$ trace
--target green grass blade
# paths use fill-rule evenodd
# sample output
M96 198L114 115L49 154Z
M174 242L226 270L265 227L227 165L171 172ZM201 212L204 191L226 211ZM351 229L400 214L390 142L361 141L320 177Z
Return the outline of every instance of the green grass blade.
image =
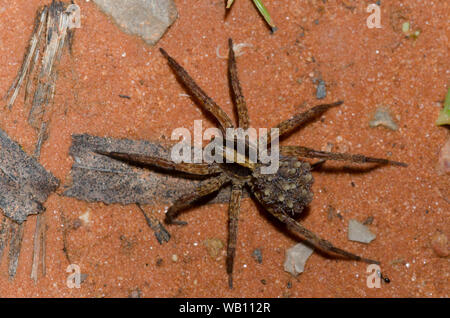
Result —
M436 122L436 125L440 126L441 125L450 125L450 87L447 92L447 93L444 104L444 108L442 109Z
M261 15L262 15L269 26L271 27L273 33L276 29L276 27L274 24L270 15L268 11L264 5L261 0L253 0L253 2L259 11Z
M235 0L228 0L226 6L227 10L228 9L230 8L234 1Z

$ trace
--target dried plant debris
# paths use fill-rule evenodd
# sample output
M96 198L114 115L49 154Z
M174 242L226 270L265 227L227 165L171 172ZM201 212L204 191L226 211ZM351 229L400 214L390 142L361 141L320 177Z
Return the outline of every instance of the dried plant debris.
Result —
M157 156L170 159L170 147L147 141L137 141L125 139L104 138L86 135L74 135L70 153L74 160L70 175L70 179L65 187L64 195L91 202L102 202L108 204L118 203L123 204L138 204L150 228L154 231L158 242L162 243L169 241L170 235L152 212L147 211L142 206L156 204L170 204L188 193L193 192L201 181L200 179L181 178L177 173L170 174L160 169L144 169L140 165L135 165L110 158L106 154L125 152L130 155ZM229 200L231 191L228 187L220 190L216 197L207 199L209 203L225 202ZM247 192L243 195L248 196Z
M34 157L39 158L42 145L47 138L47 130L51 112L51 106L55 90L57 78L57 67L65 47L69 47L70 53L74 36L73 28L80 28L80 11L78 6L72 2L68 3L53 0L51 4L43 6L37 12L33 32L20 69L14 81L6 95L7 109L12 109L22 87L25 86L24 99L29 108L28 123L38 131L38 138L35 149ZM42 213L37 215L34 239L33 258L31 277L36 281L39 262L41 260L43 274L45 275L45 220ZM26 208L27 213L35 213L44 212L39 200L29 199L24 201L31 205ZM9 195L9 199L14 199L16 203L22 200L16 196ZM11 202L7 202L11 208L16 205ZM44 191L51 188L52 184L47 187L43 187ZM27 215L17 215L22 218L22 222ZM32 191L37 189L29 189L21 192Z
M0 227L0 262L1 264L3 253L9 242L8 265L8 274L10 279L14 278L15 274L16 274L21 247L23 234L23 230L24 224L18 224L3 216L2 221Z
M140 204L137 204L139 208L143 214L149 227L153 230L156 238L159 243L162 244L169 241L170 237L170 234L159 221L151 212L149 212L142 208Z
M18 260L20 253L22 239L23 233L23 224L18 224L3 216L0 227L0 263L1 263L4 252L9 242L8 265L8 274L11 280L15 275L17 270Z
M170 146L147 141L137 141L126 139L103 138L84 134L73 136L72 145L69 152L74 160L70 175L70 179L65 188L64 195L91 202L102 202L108 204L119 203L124 205L137 203L143 205L161 203L166 204L171 203L182 196L193 191L201 181L201 179L186 178L186 175L177 173L170 174L160 169L140 166L110 158L106 154L121 153L125 152L131 155L156 156L170 159ZM210 203L228 202L230 194L230 188L228 187L219 192L217 196L211 199Z
M30 214L38 214L35 236L35 245L33 253L32 278L37 279L37 270L40 256L42 260L42 269L45 274L45 239L44 241L45 228L40 217L43 215L44 209L43 204L51 192L55 191L58 186L58 180L41 166L36 159L27 155L18 144L14 142L0 129L0 207L5 216L3 217L0 232L0 262L5 246L10 245L8 257L8 274L11 279L15 276L17 268L23 236L23 232L24 222Z
M365 225L355 220L351 219L349 222L348 231L348 238L349 240L368 244L369 243L376 238L376 235L371 232Z
M73 29L80 27L79 11L79 7L72 3L66 3L59 1L52 1L50 5L46 5L39 9L35 20L34 29L25 55L20 69L14 81L6 95L7 104L7 108L11 109L23 85L25 85L25 95L24 93L25 104L29 103L31 104L28 117L29 124L39 131L39 135L38 146L36 151L39 155L41 143L45 140L46 129L50 111L48 108L52 101L54 95L57 77L57 65L60 60L65 47L71 48L71 44L73 39Z
M140 36L148 45L155 45L176 19L178 15L176 6L173 0L130 0L126 1L118 0L93 0L104 13L111 16L113 19L122 30L128 33Z
M313 248L307 245L302 243L298 243L286 251L286 257L284 265L284 270L290 273L295 276L296 276L303 272L306 262L313 252L314 250Z
M5 215L12 220L20 224L26 220L28 215L42 213L44 210L43 204L51 193L55 191L58 186L58 181L52 174L48 172L39 164L37 160L27 155L18 144L13 141L0 128L0 207Z
M259 12L266 22L267 24L270 28L272 33L274 33L277 29L268 11L261 0L253 0L253 2ZM226 4L226 8L229 10L234 2L234 0L227 0Z
M440 112L437 121L436 120L436 125L440 126L441 125L450 125L450 89L449 87L444 101L444 106L442 110Z
M373 117L369 123L369 126L373 128L375 127L382 126L395 131L398 130L398 126L394 121L392 118L388 109L382 107L378 107Z

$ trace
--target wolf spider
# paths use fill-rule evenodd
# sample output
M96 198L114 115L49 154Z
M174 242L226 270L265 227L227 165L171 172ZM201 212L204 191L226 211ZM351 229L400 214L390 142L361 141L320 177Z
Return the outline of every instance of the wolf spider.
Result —
M248 187L250 192L265 209L308 243L328 254L332 254L348 259L378 264L380 262L359 256L336 247L309 230L294 219L313 199L311 188L313 181L310 164L296 157L317 158L324 160L337 160L364 163L389 164L399 166L406 166L406 164L381 158L375 158L357 154L337 153L316 150L299 146L280 146L280 163L278 171L273 174L265 174L261 173L262 162L257 162L253 164L223 163L178 163L159 157L132 155L125 153L117 152L104 154L115 159L158 167L163 169L181 172L193 175L209 177L200 182L196 190L176 200L166 213L165 220L167 224L185 225L187 223L176 219L177 214L202 198L217 192L222 187L231 183L231 194L228 212L229 216L226 265L230 289L233 285L232 275L236 247L240 206L244 186ZM234 128L232 120L194 81L178 62L168 55L164 49L160 48L161 52L174 72L203 109L215 118L223 132L228 128ZM229 43L228 71L234 103L236 107L238 116L238 126L244 130L250 127L248 113L246 104L237 75L237 70L232 41L230 38ZM341 105L342 100L334 103L318 105L302 113L299 113L277 125L280 137L287 135L307 122L331 108Z

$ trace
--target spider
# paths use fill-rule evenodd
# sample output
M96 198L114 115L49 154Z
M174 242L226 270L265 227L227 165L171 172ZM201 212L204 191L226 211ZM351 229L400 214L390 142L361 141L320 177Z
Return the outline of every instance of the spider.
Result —
M217 192L222 187L231 184L231 195L229 203L228 239L226 261L226 268L229 288L233 288L233 268L237 239L240 205L244 185L248 188L251 194L270 214L283 223L303 240L327 254L358 261L379 264L378 261L365 258L336 247L331 243L306 228L295 219L313 199L311 188L313 182L312 169L310 163L298 159L298 157L311 158L318 158L322 160L337 160L364 163L389 164L399 166L406 166L406 164L381 158L375 158L357 154L337 153L320 151L300 146L280 146L279 168L274 174L263 174L260 169L265 165L259 161L252 164L224 163L179 163L160 157L116 152L103 154L115 159L205 177L194 191L177 199L168 209L164 218L167 224L185 225L188 223L175 219L179 213L204 197ZM234 127L232 120L194 81L184 68L164 50L160 48L161 53L167 60L169 65L190 94L197 100L202 109L214 117L222 131ZM238 128L248 129L250 125L247 107L237 75L237 67L232 40L229 38L228 72L233 99L238 115ZM323 113L329 109L341 105L342 101L329 104L321 104L281 122L275 127L279 129L279 137L286 136L307 122ZM269 145L272 140L268 139Z

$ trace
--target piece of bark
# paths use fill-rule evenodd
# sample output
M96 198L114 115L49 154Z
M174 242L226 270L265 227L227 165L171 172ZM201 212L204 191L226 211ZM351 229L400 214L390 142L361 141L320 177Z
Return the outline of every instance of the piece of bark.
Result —
M51 115L51 108L57 80L57 68L64 49L67 45L72 54L73 29L81 27L79 7L72 2L53 1L49 4L40 7L37 12L33 31L19 71L5 98L7 99L7 108L11 109L22 87L25 86L24 103L29 111L28 122L38 133L38 138L33 156L38 160L40 155L41 148L47 137L47 130ZM0 166L0 177L6 177L4 181L0 181L0 189L4 191L0 197L0 207L8 206L10 210L4 209L7 216L11 217L11 210L17 209L18 215L12 216L13 220L20 223L24 221L28 214L39 213L36 219L36 226L34 238L33 259L31 278L36 281L39 262L41 259L43 276L45 273L45 219L43 215L44 210L41 204L49 194L44 186L43 197L32 184L11 178L9 167L5 170ZM16 273L23 231L14 231L12 222L6 225L8 231L16 233L16 236L11 237L10 247L14 246L18 249L10 256L9 272L11 279ZM53 187L54 182L52 180L48 188Z
M19 224L11 221L10 230L11 234L10 239L10 244L8 258L9 265L8 266L8 274L10 279L14 278L17 271L18 264L21 247L23 238L24 224Z
M69 153L73 157L74 161L68 182L63 195L91 202L131 204L136 203L141 205L154 204L170 204L182 196L193 191L200 181L187 175L172 173L152 167L138 167L97 153L127 152L131 154L156 155L170 159L170 146L148 141L136 141L125 139L103 138L84 134L72 136L73 140ZM217 194L207 199L209 203L229 202L230 196L230 187L223 187ZM250 196L246 190L244 196Z
M79 27L78 23L79 7L74 4L57 1L52 1L51 5L45 5L39 9L36 16L34 29L25 55L20 69L15 79L6 96L7 102L7 107L11 109L25 81L25 102L27 103L31 95L32 97L28 120L30 125L40 132L39 135L46 133L43 124L49 120L49 106L52 102L57 80L57 67L62 55L64 48L71 45L71 39L73 39L73 28Z
M51 193L55 191L59 183L55 177L41 166L37 160L27 155L18 144L11 140L4 131L0 130L0 207L5 215L12 220L20 224L26 220L28 215L42 213L44 210L43 204Z

